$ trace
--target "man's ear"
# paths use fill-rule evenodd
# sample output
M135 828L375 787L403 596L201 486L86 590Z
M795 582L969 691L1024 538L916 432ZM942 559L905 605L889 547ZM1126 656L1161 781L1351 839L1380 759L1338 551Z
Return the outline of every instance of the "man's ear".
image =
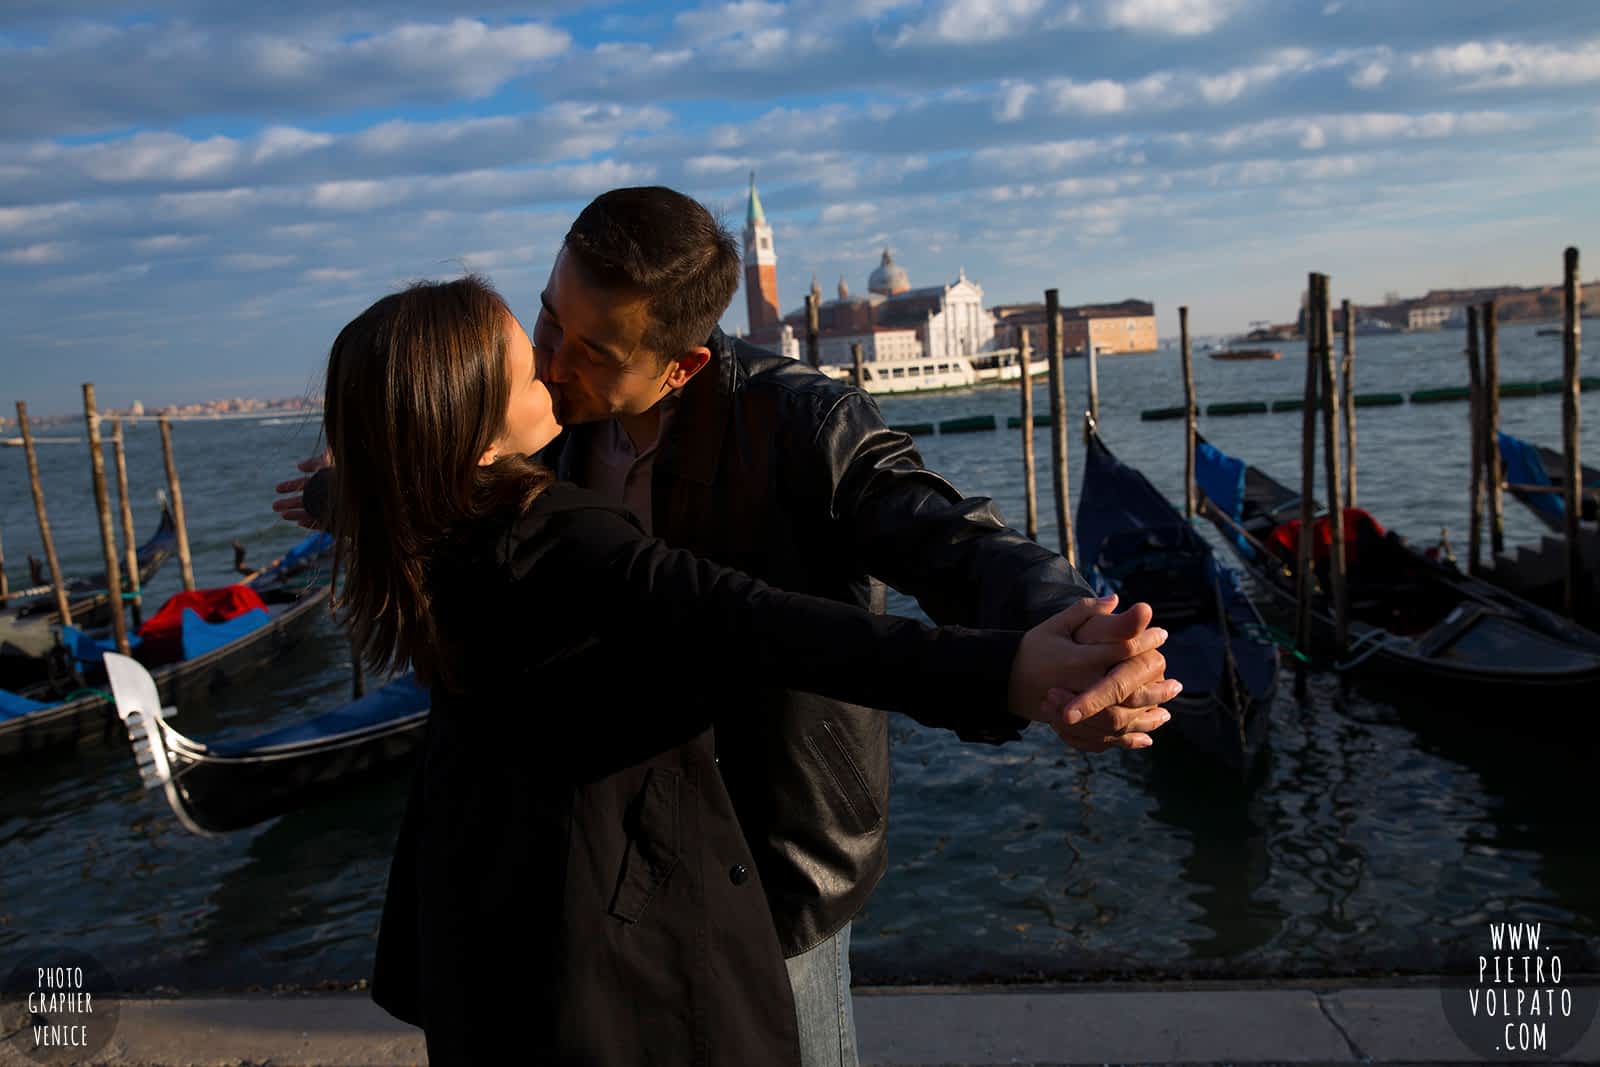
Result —
M709 364L711 357L710 349L702 346L687 350L675 361L666 381L666 385L671 389L681 388L691 379Z

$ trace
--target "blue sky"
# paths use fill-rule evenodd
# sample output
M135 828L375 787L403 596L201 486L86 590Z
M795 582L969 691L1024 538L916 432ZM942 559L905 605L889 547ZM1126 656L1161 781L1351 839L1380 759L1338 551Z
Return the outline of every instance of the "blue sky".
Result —
M841 275L858 291L887 244L918 285L953 279L963 267L994 303L1031 300L1055 286L1067 302L1154 299L1163 336L1176 332L1176 305L1188 302L1197 333L1226 332L1292 316L1308 270L1330 273L1335 296L1366 302L1436 286L1556 281L1565 244L1600 250L1600 5L1590 0L1402 2L1387 0L811 0L690 5L525 2L480 4L471 15L409 0L373 5L283 0L246 15L210 0L165 0L134 7L84 0L12 0L0 23L0 364L13 395L41 413L74 411L85 379L108 405L295 394L314 387L336 330L378 296L409 280L482 270L528 319L566 225L592 195L616 185L662 183L687 191L741 224L747 172L755 170L775 236L783 306L797 306L814 272L830 293ZM742 293L723 324L743 328Z

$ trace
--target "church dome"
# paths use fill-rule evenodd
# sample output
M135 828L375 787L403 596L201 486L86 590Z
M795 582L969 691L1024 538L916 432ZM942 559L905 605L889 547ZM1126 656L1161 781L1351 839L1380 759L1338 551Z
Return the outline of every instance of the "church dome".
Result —
M869 291L885 295L893 295L910 290L909 278L905 270L894 262L891 252L885 247L879 268L873 271L869 278Z

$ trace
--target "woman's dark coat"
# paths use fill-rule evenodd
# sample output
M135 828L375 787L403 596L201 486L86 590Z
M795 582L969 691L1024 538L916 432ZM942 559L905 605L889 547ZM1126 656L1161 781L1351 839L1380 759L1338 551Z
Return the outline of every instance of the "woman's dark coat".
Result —
M777 934L747 845L718 772L710 719L758 681L890 709L1002 704L1020 633L936 629L821 599L790 595L645 537L631 517L581 490L558 482L514 522L491 524L434 561L435 607L457 688L436 685L428 738L402 825L380 929L373 998L395 1016L425 1027L431 1063L778 1064L798 1062L794 1011Z

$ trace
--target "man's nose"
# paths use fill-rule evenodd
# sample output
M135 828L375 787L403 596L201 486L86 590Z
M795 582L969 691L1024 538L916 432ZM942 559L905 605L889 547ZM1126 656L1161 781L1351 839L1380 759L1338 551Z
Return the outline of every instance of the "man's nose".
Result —
M567 360L562 356L561 345L551 350L547 350L539 362L539 376L548 383L562 383L568 378Z

